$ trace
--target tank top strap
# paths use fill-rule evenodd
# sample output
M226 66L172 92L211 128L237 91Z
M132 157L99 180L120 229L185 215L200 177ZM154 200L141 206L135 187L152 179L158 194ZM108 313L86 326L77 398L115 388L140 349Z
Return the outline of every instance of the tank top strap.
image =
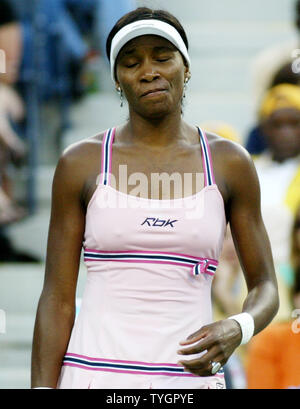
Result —
M116 128L110 128L105 132L102 143L101 169L101 175L100 184L106 185L110 185L111 168L112 154L112 146L115 134Z
M215 183L212 160L210 149L208 142L207 137L204 131L198 127L198 133L199 131L201 145L202 153L202 158L203 168L205 180L205 186L214 185Z

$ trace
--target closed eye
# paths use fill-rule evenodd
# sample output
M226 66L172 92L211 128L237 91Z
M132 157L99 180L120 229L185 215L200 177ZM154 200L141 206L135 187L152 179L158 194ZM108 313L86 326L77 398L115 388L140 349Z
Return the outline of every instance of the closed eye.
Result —
M160 62L165 62L170 60L170 58L168 57L164 58L157 58L157 61Z
M127 69L128 68L132 68L136 66L137 64L138 63L134 63L130 64L126 64Z

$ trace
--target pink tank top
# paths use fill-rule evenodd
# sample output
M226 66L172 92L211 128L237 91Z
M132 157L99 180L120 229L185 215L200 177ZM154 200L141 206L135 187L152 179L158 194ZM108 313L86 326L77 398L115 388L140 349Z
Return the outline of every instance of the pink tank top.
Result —
M212 322L211 285L218 263L226 228L226 222L223 199L215 182L209 146L204 132L199 129L205 184L204 188L195 194L181 199L161 200L142 198L117 191L110 183L113 140L116 132L114 128L106 131L102 145L101 179L89 203L87 210L84 243L84 259L87 269L87 280L80 311L75 323L66 355L63 363L64 367L95 371L104 374L125 374L195 377L176 364L180 358L178 354L179 342L205 325Z

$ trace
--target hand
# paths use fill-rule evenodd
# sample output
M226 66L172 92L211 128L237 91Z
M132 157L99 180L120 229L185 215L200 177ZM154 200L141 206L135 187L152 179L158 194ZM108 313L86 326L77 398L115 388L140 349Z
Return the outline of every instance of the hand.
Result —
M203 354L199 358L188 360L181 360L177 363L184 366L185 370L199 376L212 376L211 372L212 368L211 361L218 362L223 366L227 361L234 351L240 344L242 338L242 334L240 326L235 320L229 319L225 319L203 327L198 331L188 337L187 340L180 342L181 346L193 345L176 352L181 355L187 355L201 353Z
M22 99L13 87L0 83L0 112L10 116L13 120L18 122L24 118L25 114L25 107L24 103Z
M27 149L25 144L19 137L13 129L10 123L10 118L14 121L19 121L24 118L25 110L23 102L19 96L14 89L4 84L0 84L0 140L11 152L17 159L21 159L26 155Z
M11 223L19 220L26 216L27 213L26 210L12 202L12 201L0 187L0 226L2 225Z
M26 155L27 149L25 144L14 131L10 125L8 117L0 113L0 140L4 145L8 149L12 152L11 153L15 155L17 159L22 158Z

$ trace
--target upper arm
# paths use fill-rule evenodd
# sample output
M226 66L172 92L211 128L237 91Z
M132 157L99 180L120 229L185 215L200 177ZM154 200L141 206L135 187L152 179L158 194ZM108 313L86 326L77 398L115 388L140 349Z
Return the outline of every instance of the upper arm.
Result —
M78 155L68 152L61 157L58 163L54 176L52 190L51 214L49 228L47 250L44 292L51 296L58 297L64 302L74 304L81 251L84 233L85 219L84 211L80 200L83 182L83 177L80 170L83 166L78 166Z
M228 163L226 176L229 193L227 208L227 216L230 224L232 236L244 275L249 289L253 288L259 282L265 280L270 280L276 283L272 254L269 239L264 224L261 213L260 194L260 188L255 166L250 156L246 150L239 146L234 146L230 155L230 159Z

